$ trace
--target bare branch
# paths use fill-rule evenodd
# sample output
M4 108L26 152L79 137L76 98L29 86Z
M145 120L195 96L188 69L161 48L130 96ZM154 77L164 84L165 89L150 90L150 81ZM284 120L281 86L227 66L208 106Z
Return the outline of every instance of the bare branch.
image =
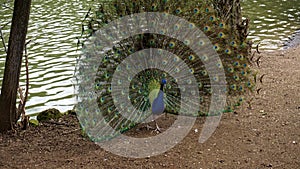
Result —
M13 8L9 7L4 4L2 4L2 7L10 10L13 11Z
M5 42L2 31L1 27L0 30L0 35L3 45L5 51L7 54L7 50Z
M29 81L29 74L28 63L28 59L27 46L31 41L30 39L25 45L25 60L26 76L26 87L25 94L22 106L21 107L21 111L23 112L22 115L22 120L24 116L25 118L25 105L28 97Z
M4 27L11 23L11 21L6 22L1 28L0 26L0 29L6 28Z
M16 117L16 119L19 119L22 114L22 119L24 115L23 114L22 106L24 101L23 91L20 85L19 84L18 91L20 99L20 102L18 106Z
M25 59L26 77L26 84L25 95L23 95L23 91L19 84L19 86L18 90L20 97L20 102L17 110L18 114L17 115L17 119L19 119L21 115L21 123L23 127L21 128L25 129L27 128L29 117L26 116L26 114L25 107L28 96L29 82L29 75L28 62L27 45L32 41L30 40L26 43L25 44L25 56L24 54Z

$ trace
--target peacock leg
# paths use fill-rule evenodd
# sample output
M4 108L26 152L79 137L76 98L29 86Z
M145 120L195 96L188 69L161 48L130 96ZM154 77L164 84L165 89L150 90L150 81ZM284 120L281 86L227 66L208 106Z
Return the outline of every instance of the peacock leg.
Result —
M154 127L151 126L147 124L146 127L147 130L154 130Z
M156 125L156 129L154 131L158 132L156 133L161 133L162 132L160 127L158 125L155 119L154 121Z
M163 129L164 128L161 128L159 127L157 122L156 121L157 117L161 116L159 115L152 115L153 119L153 120L155 123L156 128L153 130L157 132L157 133L161 133Z

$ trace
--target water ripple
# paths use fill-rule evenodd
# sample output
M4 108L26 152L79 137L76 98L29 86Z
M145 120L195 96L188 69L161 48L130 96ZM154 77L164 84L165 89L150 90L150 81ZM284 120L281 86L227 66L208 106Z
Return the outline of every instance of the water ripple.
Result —
M261 49L267 50L271 50L282 49L285 41L287 41L290 36L300 28L300 0L276 0L272 1L258 0L243 0L242 3L243 12L246 17L250 18L251 21L249 38L256 43L260 43Z
M32 41L27 47L28 49L29 59L30 81L29 98L26 109L28 114L39 112L50 107L54 107L62 111L65 111L72 108L75 103L74 88L71 81L73 77L75 68L76 58L79 54L77 51L77 41L76 37L80 36L81 30L81 21L91 5L90 1L79 1L71 2L66 0L54 1L45 1L37 0L32 2L31 15L28 30L27 39ZM0 17L1 24L11 19L12 12L6 9L1 9L5 14ZM2 80L5 57L4 52L0 50L0 77ZM20 85L25 87L25 76L24 67L22 67L21 74ZM5 39L8 39L9 31L9 25L2 31L5 35ZM1 45L0 49L4 49Z
M54 107L62 111L72 109L75 103L74 90L72 83L76 58L79 54L77 51L77 38L81 32L81 21L94 1L90 0L76 1L61 0L49 1L33 0L27 38L32 41L28 46L30 78L30 83L29 98L26 109L28 114L39 112L48 108ZM297 29L299 29L300 21L300 0L291 0L287 1L283 0L268 1L262 0L244 0L242 4L244 14L251 19L251 29L249 37L256 43L261 42L261 47L265 49L270 49L272 50L281 48L284 41ZM0 26L11 20L12 12L5 8L0 7L1 14L0 17ZM2 43L0 43L0 84L3 76L3 71L5 60L5 53L3 49ZM22 67L21 78L20 85L25 87L25 76L24 67ZM3 29L4 34L7 43L8 39L10 24Z

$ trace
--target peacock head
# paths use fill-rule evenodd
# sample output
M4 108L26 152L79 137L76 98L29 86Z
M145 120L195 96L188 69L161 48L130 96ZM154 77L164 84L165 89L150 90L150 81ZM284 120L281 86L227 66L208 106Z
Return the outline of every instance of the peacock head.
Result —
M160 90L164 91L163 90L164 86L167 82L166 79L162 79L160 87Z

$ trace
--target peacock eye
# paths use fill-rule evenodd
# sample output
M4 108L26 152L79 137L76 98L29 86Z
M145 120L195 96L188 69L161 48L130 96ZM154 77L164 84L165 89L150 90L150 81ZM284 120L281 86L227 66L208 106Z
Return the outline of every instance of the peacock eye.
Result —
M129 53L134 53L135 51L132 47L130 50L129 48Z
M213 77L213 79L215 82L219 81L219 77L217 75Z
M176 14L180 14L181 13L181 9L176 9L175 12Z
M108 56L105 56L104 59L107 60L108 60Z
M231 54L231 50L230 49L226 49L225 52L227 54Z
M174 48L175 47L175 43L174 42L170 42L169 45L170 48Z
M184 44L187 45L191 44L190 43L190 41L188 40L184 40Z
M189 26L190 30L191 29L195 28L195 24L194 23L190 23Z
M105 76L105 78L109 78L110 77L110 73L106 73Z
M157 5L156 4L152 4L151 8L152 10L156 10L157 9Z
M220 68L222 68L222 66L223 68L222 63L217 63L217 67Z
M176 24L175 24L174 28L175 30L179 30L180 29L180 25Z
M189 72L192 74L194 74L194 69L192 67L190 70L189 68Z
M187 84L191 84L192 82L193 81L189 79L186 81Z
M237 61L232 64L235 66L239 66L240 65L239 62L237 62Z
M209 26L205 26L204 29L205 33L206 32L210 31L210 27Z
M160 30L160 34L164 35L166 32L165 30Z
M194 13L198 13L199 11L198 7L197 9L196 7L193 11Z
M237 85L233 84L229 87L233 90L236 90L236 86Z
M188 59L192 61L196 58L195 57L194 55L191 55L187 58L190 58Z
M245 76L246 74L246 72L245 71L241 71L241 75Z
M205 55L204 55L200 58L204 61L207 61L208 59L209 58Z
M150 45L154 45L155 43L155 41L154 40L150 40Z
M167 61L165 60L163 60L162 63L163 65L167 65Z
M207 74L208 74L206 70L202 70L201 73L203 76L207 76Z
M105 97L101 97L100 100L101 104L102 103L105 101Z
M203 46L205 43L202 39L199 43L200 46Z
M119 65L116 69L116 71L121 71L121 67Z
M217 51L218 49L219 51L219 46L217 44L213 46L213 49Z

